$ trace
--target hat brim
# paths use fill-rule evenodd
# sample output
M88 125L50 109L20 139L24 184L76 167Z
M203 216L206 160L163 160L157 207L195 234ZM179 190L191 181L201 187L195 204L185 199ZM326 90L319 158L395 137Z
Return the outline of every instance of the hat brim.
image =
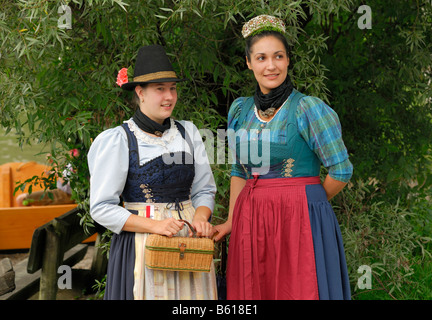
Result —
M155 83L174 82L182 82L187 81L187 79L169 78L161 78L163 79L148 80L150 81L140 82L130 82L124 83L121 87L122 89L131 91L132 90L137 86L142 84Z

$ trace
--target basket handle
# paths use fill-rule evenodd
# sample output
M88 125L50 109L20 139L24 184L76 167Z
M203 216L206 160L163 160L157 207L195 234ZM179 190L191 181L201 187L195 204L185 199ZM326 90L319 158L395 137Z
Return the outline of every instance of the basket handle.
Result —
M187 221L183 219L182 219L177 220L185 223L186 223L190 229L192 231L193 235L194 238L198 238L197 234L196 233L196 229Z

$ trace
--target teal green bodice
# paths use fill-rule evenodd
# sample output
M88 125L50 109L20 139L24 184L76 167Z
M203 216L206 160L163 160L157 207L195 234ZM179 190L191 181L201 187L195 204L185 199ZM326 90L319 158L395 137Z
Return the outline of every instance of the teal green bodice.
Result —
M244 98L242 109L235 132L230 132L231 137L230 142L230 147L236 140L236 164L237 170L243 170L246 174L246 178L252 178L253 174L259 174L261 178L278 178L295 177L318 176L320 172L320 167L321 163L318 157L310 148L298 131L296 112L299 100L304 95L294 89L290 96L270 121L266 122L259 119L255 112L253 97L248 97Z

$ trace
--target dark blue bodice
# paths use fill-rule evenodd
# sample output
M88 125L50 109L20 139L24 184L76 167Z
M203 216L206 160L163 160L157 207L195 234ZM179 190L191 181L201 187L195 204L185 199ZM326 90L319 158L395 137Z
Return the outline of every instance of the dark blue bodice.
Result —
M167 153L159 156L146 163L141 166L139 160L138 142L135 136L126 123L122 124L128 138L129 154L129 168L127 180L122 195L123 201L128 202L165 203L178 203L189 199L192 183L194 179L195 173L193 161L193 155L185 152ZM176 121L176 125L182 136L189 144L190 148L193 153L193 148L188 135L184 128L180 123Z

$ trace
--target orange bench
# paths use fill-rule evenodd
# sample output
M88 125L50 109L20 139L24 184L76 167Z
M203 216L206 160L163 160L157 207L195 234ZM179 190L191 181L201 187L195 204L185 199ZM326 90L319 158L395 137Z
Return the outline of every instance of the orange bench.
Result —
M46 166L33 161L31 162L25 162L23 163L19 162L7 163L0 166L0 208L16 207L16 197L23 192L19 189L14 196L14 191L17 185L17 182L23 182L28 179L34 176L42 176L43 173L50 169ZM38 191L43 189L38 186L33 186L33 191Z
M0 250L21 249L26 249L30 248L33 232L39 227L47 223L53 219L75 208L77 204L38 206L18 207L16 203L16 197L23 192L19 189L14 196L14 191L17 185L16 182L22 182L36 175L41 176L43 172L49 169L47 166L33 162L28 162L24 163L8 163L0 166ZM97 235L95 235L85 241L90 242L95 241ZM43 190L38 186L33 186L33 191Z

